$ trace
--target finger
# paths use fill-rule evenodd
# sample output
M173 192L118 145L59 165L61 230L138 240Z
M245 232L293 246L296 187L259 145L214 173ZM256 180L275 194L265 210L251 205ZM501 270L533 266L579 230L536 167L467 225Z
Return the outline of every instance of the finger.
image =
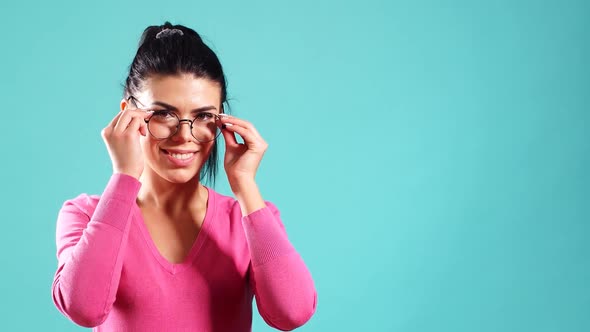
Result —
M119 111L119 112L113 119L109 124L109 126L114 129L119 120L122 114L126 111L136 109L131 107L127 103L124 109Z
M149 132L148 128L148 124L146 120L148 120L150 116L155 112L151 110L147 111L145 111L145 113L142 118L140 129L140 131L143 136L147 136L148 132Z
M228 123L237 124L242 126L246 128L250 127L251 125L250 123L246 121L230 115L220 114L220 118L223 124L224 123Z
M233 136L233 132L238 134L244 139L244 143L247 144L254 144L258 143L259 139L254 134L251 130L248 129L238 125L232 124L234 125L228 126L226 127L226 131L229 131Z
M140 132L143 136L147 136L148 132L147 124L144 119L144 121L141 122L140 131Z
M145 123L144 119L150 116L151 112L146 112L142 110L136 109L128 109L123 111L116 124L114 128L114 132L123 133L127 128L131 122L134 118L139 118Z
M114 128L117 123L123 112L123 110L121 110L112 120L107 127Z
M137 117L133 117L130 122L128 127L126 128L125 132L130 133L141 133L140 131L142 124L142 122L145 123L142 118L135 116Z
M121 133L126 129L130 122L132 118L130 114L126 109L125 111L123 111L113 129L114 133Z
M251 131L256 136L260 138L262 137L260 135L252 123L249 122L232 116L223 116L221 117L221 121L224 125L228 123L238 125Z
M234 147L238 145L240 143L238 143L234 133L231 131L229 131L227 125L223 124L225 125L222 125L221 132L223 136L226 143L226 146ZM232 126L231 123L230 126Z

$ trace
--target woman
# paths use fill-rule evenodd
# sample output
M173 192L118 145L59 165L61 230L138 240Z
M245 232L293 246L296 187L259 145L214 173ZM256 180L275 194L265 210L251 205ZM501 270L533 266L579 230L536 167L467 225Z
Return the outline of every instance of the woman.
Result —
M255 173L268 145L250 122L225 114L223 106L226 101L226 83L219 59L194 30L167 22L162 26L150 26L144 31L126 82L120 111L102 132L113 166L113 174L101 196L83 194L65 202L58 216L56 233L58 266L52 289L54 303L63 314L77 324L99 331L251 331L253 295L263 318L269 325L281 330L291 330L304 324L315 312L317 295L312 278L303 261L289 241L276 206L262 198L255 181ZM234 198L222 195L201 184L204 178L214 179L217 162L217 139L222 137L226 147L224 165ZM238 143L235 134L240 135L245 143Z

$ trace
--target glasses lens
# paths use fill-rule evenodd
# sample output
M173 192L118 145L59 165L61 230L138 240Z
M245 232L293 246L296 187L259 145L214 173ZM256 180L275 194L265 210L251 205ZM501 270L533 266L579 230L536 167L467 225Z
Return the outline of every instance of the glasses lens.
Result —
M156 138L161 139L165 139L173 135L177 128L179 121L178 117L173 113L165 111L156 111L150 118L148 124L148 129L151 134Z
M220 130L217 124L217 119L214 113L207 112L198 113L193 123L192 132L193 136L200 142L206 142L213 141L220 134Z

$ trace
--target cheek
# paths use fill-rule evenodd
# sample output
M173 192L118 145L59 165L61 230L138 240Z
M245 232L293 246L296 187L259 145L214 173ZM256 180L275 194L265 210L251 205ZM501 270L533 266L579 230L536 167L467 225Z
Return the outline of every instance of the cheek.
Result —
M141 136L140 139L140 147L143 154L144 158L152 159L157 156L159 152L158 141L151 139L151 137L145 137Z
M203 154L203 158L207 159L209 155L212 151L214 144L215 143L211 142L204 146L202 150Z

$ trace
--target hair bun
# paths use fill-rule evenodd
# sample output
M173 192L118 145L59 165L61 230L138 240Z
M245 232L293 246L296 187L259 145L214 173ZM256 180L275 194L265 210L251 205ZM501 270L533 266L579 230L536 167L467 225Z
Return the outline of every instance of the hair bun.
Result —
M155 38L158 39L159 39L174 35L175 34L180 34L180 36L184 35L184 34L181 30L177 29L173 29L166 28L156 34Z

